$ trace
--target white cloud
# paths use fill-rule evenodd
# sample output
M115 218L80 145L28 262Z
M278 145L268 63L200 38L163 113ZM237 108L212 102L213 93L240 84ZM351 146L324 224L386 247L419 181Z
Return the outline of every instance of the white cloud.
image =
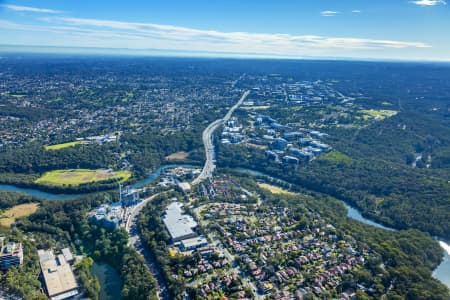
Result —
M352 10L352 13L361 13L361 11L359 10Z
M57 14L62 12L56 10L43 8L39 8L26 6L21 6L9 4L2 5L2 6L10 10L18 12L27 12L42 13Z
M179 43L180 47L188 43L197 49L204 46L206 51L212 48L216 48L233 51L233 49L246 50L250 52L261 52L263 51L281 53L279 52L297 53L306 49L328 49L332 48L345 49L401 48L424 48L430 46L420 42L410 42L386 40L377 40L353 38L342 38L305 35L275 34L240 32L224 32L212 30L202 30L185 27L147 23L124 22L109 20L57 17L43 19L49 22L55 22L65 26L76 26L85 30L89 30L93 33L100 29L104 34L108 32L116 34L127 35L131 37L144 38L151 40L164 40L174 44Z
M161 50L204 51L220 53L268 55L292 57L313 56L337 56L341 53L368 51L378 51L384 49L426 48L431 46L425 43L419 42L368 39L345 37L328 37L312 35L302 35L235 32L226 32L211 30L203 30L177 26L147 23L126 22L110 20L60 17L43 17L38 20L46 22L41 25L29 25L0 20L0 28L33 32L39 32L47 38L49 44L56 47L58 42L63 46L116 48L126 48L134 50L157 49ZM38 33L31 34L36 37Z
M445 5L447 4L446 1L442 0L419 0L415 1L411 1L411 3L413 3L417 5L424 6L432 6L441 5Z
M336 11L327 10L325 11L320 12L320 15L324 17L330 17L335 16L340 13Z

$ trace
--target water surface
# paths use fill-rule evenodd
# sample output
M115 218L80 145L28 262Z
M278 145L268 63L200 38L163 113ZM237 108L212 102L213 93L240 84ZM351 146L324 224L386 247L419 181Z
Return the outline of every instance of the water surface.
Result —
M9 184L0 184L0 191L18 192L45 199L50 200L70 200L78 198L87 195L96 193L98 192L94 192L79 194L62 194L47 192L38 189L30 188L25 188ZM134 188L140 188L153 182L160 176L162 171L166 169L174 168L179 167L194 167L190 165L176 164L169 165L165 165L160 167L153 172L147 175L147 177L131 185Z
M100 293L100 300L118 300L122 299L121 295L122 281L115 269L109 265L105 263L94 263L91 269L91 273L95 275L99 280L101 288Z

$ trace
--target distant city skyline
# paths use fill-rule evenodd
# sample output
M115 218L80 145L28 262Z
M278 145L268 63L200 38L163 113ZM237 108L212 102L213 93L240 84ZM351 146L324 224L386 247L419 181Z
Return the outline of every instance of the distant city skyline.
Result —
M33 52L44 52L49 49L53 52L139 54L165 54L194 56L315 58L382 59L432 61L450 61L450 36L447 31L450 26L450 10L445 0L382 0L378 1L360 0L331 1L327 0L285 0L281 1L269 0L252 1L248 0L206 1L159 0L153 1L134 0L128 1L68 1L48 0L36 1L16 0L12 1L0 1L0 33L2 37L0 50L23 49Z

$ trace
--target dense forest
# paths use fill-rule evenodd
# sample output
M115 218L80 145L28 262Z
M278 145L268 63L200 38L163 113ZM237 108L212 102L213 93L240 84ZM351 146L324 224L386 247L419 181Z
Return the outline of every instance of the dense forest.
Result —
M164 211L166 206L171 198L175 196L182 197L181 195L175 192L171 192L169 193L161 194L152 201L152 205L147 205L139 217L138 224L144 246L147 247L154 256L167 284L170 294L173 299L179 300L183 299L183 292L185 288L185 283L182 276L176 277L172 276L173 272L177 267L179 261L169 256L167 249L167 244L170 239L170 235L165 228L161 218L161 212Z

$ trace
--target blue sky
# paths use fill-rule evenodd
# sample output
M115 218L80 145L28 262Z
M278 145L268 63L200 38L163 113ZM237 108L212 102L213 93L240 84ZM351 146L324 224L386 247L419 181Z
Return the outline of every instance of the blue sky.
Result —
M416 60L441 60L450 61L450 6L443 0L222 0L108 0L46 0L32 1L20 0L0 1L0 44L5 45L100 48L111 49L127 49L131 53L141 53L146 49L171 50L180 53L205 53L222 56L303 57L397 59Z

